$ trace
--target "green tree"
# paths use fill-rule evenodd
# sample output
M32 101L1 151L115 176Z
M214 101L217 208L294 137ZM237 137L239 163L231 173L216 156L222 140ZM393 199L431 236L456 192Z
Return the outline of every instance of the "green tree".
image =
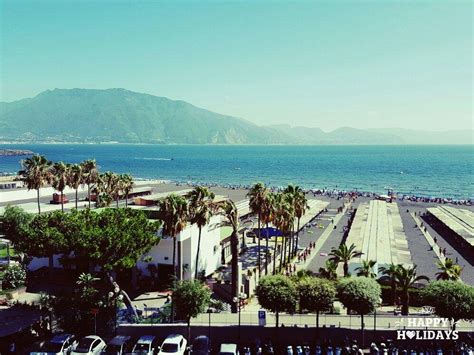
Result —
M444 280L431 282L422 290L422 295L426 303L434 307L436 316L450 319L454 328L456 322L463 319L471 322L474 318L474 287L463 283L451 280Z
M274 204L275 198L274 194L269 191L265 196L262 207L261 220L262 218L262 224L265 224L266 228L266 239L265 244L266 248L265 259L265 275L268 275L268 266L270 262L269 257L270 257L269 244L269 223L273 222L274 214ZM276 259L276 247L273 255ZM276 273L274 268L273 273ZM273 267L275 268L275 262Z
M22 166L23 170L19 173L23 182L24 182L28 189L28 190L35 189L37 192L37 196L38 214L42 213L41 212L40 201L40 190L43 186L51 181L51 170L50 170L52 163L43 156L41 155L33 155L33 156L22 161Z
M293 227L294 221L294 208L291 202L291 196L285 193L281 193L276 195L275 204L275 208L273 222L278 229L282 232L283 238L283 243L281 255L280 260L280 271L286 263L286 252L289 236Z
M119 176L112 172L108 171L99 175L96 189L98 193L98 198L101 197L98 201L98 206L109 206L115 200L117 209L118 205L120 190L119 192L120 187Z
M187 200L183 197L175 194L171 194L158 202L159 212L159 218L163 224L163 231L162 229L163 236L168 236L173 238L173 259L172 257L173 273L174 279L176 279L178 275L181 275L181 269L178 274L176 264L176 259L177 237L182 230L186 227L189 217L189 210Z
M326 260L325 265L325 267L320 267L318 272L321 277L330 280L334 281L337 280L337 263L334 263L336 262L330 260Z
M238 210L234 202L230 200L227 200L222 203L218 205L220 212L226 219L228 225L232 228L231 239L231 249L232 261L231 259L232 297L234 298L238 297L239 292L238 287L238 283L241 276L238 272L238 256L239 252L238 248L239 242L238 234L239 222ZM232 305L232 310L234 313L237 312L237 307L234 302Z
M261 258L260 254L261 246L261 226L263 207L265 201L265 197L268 191L264 184L260 182L258 182L251 187L247 195L250 198L249 203L250 209L253 214L257 215L258 227L258 246L257 261L259 276L261 272Z
M331 310L336 296L336 289L333 282L324 279L308 276L306 276L297 282L297 288L299 296L299 301L300 309L316 313L316 328L319 329L319 316L320 312L325 312Z
M125 200L125 207L128 207L128 198L129 194L133 191L134 182L132 176L128 174L122 174L118 176L119 184L119 190L124 194Z
M456 281L460 280L463 269L460 265L455 264L453 260L449 258L446 258L444 262L440 262L438 263L438 267L440 271L436 273L436 279L439 280L449 280Z
M127 293L119 287L113 276L117 272L135 267L138 260L159 242L158 231L160 227L160 222L150 222L143 211L127 209L113 209L107 208L98 213L89 209L83 210L73 210L68 214L70 219L69 234L69 246L74 252L77 258L86 261L90 264L100 266L107 276L108 281L113 289L118 289L123 296L128 309L137 317L138 316Z
M80 163L83 175L83 180L81 181L87 185L88 189L88 206L90 209L91 205L91 193L92 187L96 185L98 181L99 177L99 172L97 166L97 164L95 160L86 160Z
M78 191L79 187L83 182L83 170L81 165L79 164L73 164L68 167L68 169L67 182L68 186L75 190L75 207L77 210L78 206Z
M209 222L216 208L214 202L215 195L208 188L200 186L196 186L187 196L189 200L190 210L190 220L192 224L196 224L198 228L198 239L196 256L195 267L195 273L194 278L197 279L199 270L199 259L201 242L202 228L206 226Z
M331 253L330 251L331 260L337 263L343 263L343 269L345 277L349 276L349 262L354 258L361 256L363 253L356 251L356 247L353 243L348 247L345 243L336 248L332 248Z
M51 170L51 179L52 185L54 189L60 192L61 200L61 210L64 211L64 201L63 203L64 195L64 191L68 184L69 170L68 166L64 162L60 161L62 162L57 162L52 165Z
M261 278L255 292L259 303L263 308L275 313L276 319L276 329L279 325L279 314L282 312L287 312L292 313L296 310L296 306L298 301L298 293L294 282L288 277L281 275L272 275L270 276L265 276Z
M295 216L297 220L296 240L294 248L292 248L292 255L296 255L299 242L300 222L301 218L306 212L309 207L305 192L303 191L301 187L292 185L288 185L288 186L285 190L286 193L292 195L293 199L292 198L294 208Z
M416 265L411 267L406 267L401 264L400 263L397 267L395 274L395 277L397 284L401 291L402 311L402 315L408 315L409 311L409 301L410 303L409 289L416 283L424 280L428 282L429 278L423 275L417 276Z
M9 265L5 270L3 277L3 283L2 287L5 289L13 289L25 286L26 280L26 270L22 266L16 265Z
M173 301L175 305L176 313L176 318L179 319L186 320L188 328L188 339L191 339L190 328L190 319L196 317L200 314L206 312L210 303L211 292L208 287L207 287L197 280L192 280L188 281L178 281L173 288Z
M375 268L376 261L372 260L362 260L362 264L361 266L356 268L356 275L359 276L367 277L372 278L377 278L377 274L374 270L374 266Z
M61 211L55 211L48 214L36 215L27 226L21 228L19 237L14 242L14 249L31 257L47 257L49 260L49 277L53 278L54 259L54 255L64 253L68 248L68 234L67 225L68 215Z
M394 306L397 302L397 284L396 275L398 267L398 265L392 263L387 266L385 266L379 267L379 271L382 275L382 276L379 280L382 282L388 282L390 285L392 293L392 298L393 304Z
M381 288L377 281L372 278L362 277L351 278L344 278L340 280L337 286L338 298L341 303L349 310L352 310L358 313L361 317L361 325L362 339L364 339L364 315L375 311L376 307L380 305L381 292Z

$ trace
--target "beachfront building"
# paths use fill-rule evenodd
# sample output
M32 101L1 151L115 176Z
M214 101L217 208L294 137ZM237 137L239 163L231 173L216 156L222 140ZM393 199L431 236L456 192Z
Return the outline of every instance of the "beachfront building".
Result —
M354 244L357 251L362 252L361 256L351 260L349 264L349 271L352 275L357 273L356 269L361 266L364 260L373 260L377 262L374 267L374 271L377 275L379 267L386 267L392 263L397 264L402 264L406 266L412 266L413 264L402 222L397 203L390 203L380 200L373 200L366 203L361 203L357 210L346 241L346 245ZM337 272L342 275L342 266Z
M435 227L439 228L442 234L452 242L458 245L460 249L463 249L472 256L474 252L474 212L466 209L455 208L450 206L440 206L436 207L427 208L428 217L434 225Z

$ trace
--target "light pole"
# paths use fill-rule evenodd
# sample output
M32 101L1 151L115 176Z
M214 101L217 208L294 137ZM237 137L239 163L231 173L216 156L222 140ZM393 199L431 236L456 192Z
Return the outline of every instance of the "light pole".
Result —
M240 293L238 297L234 297L233 300L234 303L236 303L238 310L238 344L240 347L241 331L241 311L242 301L246 299L247 297L248 296L244 293Z
M208 315L208 337L211 338L211 317L212 309L210 308L209 307L207 311Z

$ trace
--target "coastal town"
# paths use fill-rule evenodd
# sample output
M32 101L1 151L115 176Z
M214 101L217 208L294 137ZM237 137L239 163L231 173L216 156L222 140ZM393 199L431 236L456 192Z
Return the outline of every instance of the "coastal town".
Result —
M385 195L346 191L304 190L297 186L272 187L259 183L246 187L203 186L155 180L134 180L131 175L100 171L94 159L75 164L49 161L45 156L33 155L24 160L21 174L3 179L0 197L1 233L0 245L2 289L0 296L2 325L0 336L5 352L10 345L24 352L42 352L41 348L51 346L55 334L69 334L92 344L97 339L102 349L126 338L130 346L148 336L156 344L175 332L190 344L202 332L214 342L235 344L241 352L288 351L288 344L320 348L366 347L383 336L393 340L400 317L448 318L455 322L463 345L473 331L472 316L474 275L471 271L474 260L474 211L468 200L458 203L398 197L391 190ZM343 341L327 343L326 335L348 333ZM290 327L291 332L280 339L275 339L272 332ZM444 298L459 300L460 305L445 305ZM393 341L386 349L407 346L402 342ZM248 339L251 333L259 339L258 344ZM60 340L73 346L71 337Z

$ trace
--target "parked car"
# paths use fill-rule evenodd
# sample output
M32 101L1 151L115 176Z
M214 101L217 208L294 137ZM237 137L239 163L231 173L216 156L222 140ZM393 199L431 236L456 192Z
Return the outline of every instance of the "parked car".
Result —
M219 355L239 355L239 352L236 344L228 343L222 343L220 347Z
M172 334L167 337L163 342L159 350L158 355L165 355L169 354L180 355L184 355L187 349L187 342L185 338L181 335L177 334Z
M190 347L190 354L195 355L209 355L211 352L211 344L210 340L207 336L203 335L196 337L192 342L192 343Z
M74 335L70 334L58 334L51 339L43 345L39 351L30 352L30 355L35 355L58 354L69 354L74 348L77 344L77 341Z
M119 354L120 355L127 353L131 353L133 346L132 338L129 336L119 335L117 336L116 336L108 342L106 347L102 352L102 354L113 355Z
M71 353L72 355L81 354L88 354L93 355L100 354L102 350L106 347L106 343L98 336L94 335L90 335L83 338L79 340L78 344L75 349Z
M135 354L139 354L154 355L157 347L156 346L156 340L155 336L150 335L147 335L140 337L133 348L132 353Z

